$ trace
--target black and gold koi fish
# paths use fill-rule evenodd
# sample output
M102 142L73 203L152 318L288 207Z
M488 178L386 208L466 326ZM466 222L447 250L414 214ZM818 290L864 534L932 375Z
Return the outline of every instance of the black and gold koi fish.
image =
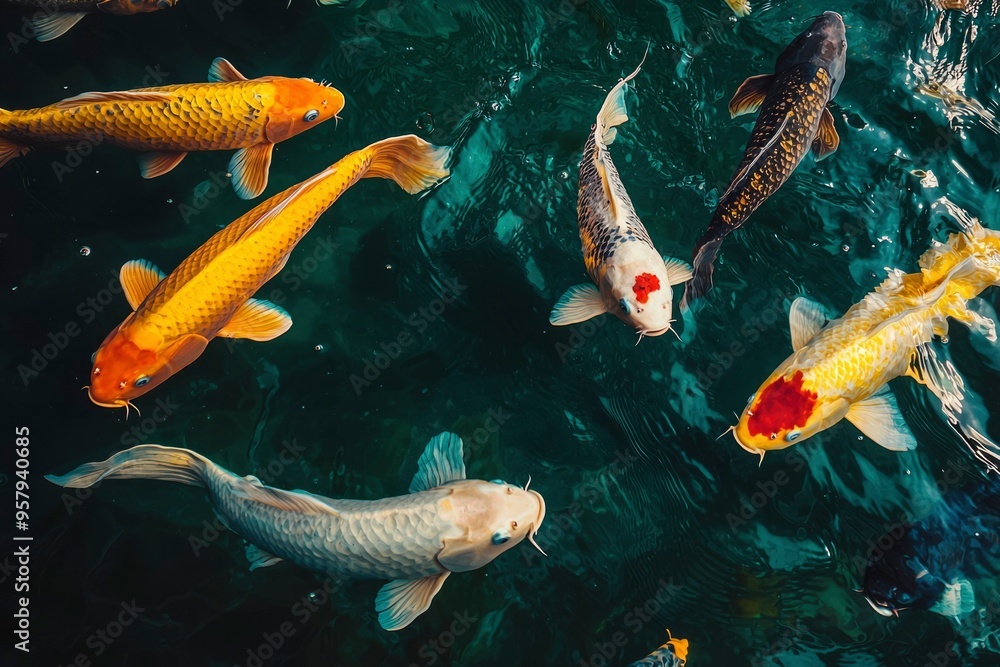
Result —
M828 104L836 95L844 78L847 43L845 26L839 13L827 12L818 18L784 50L777 60L774 74L754 76L743 82L728 106L732 117L760 110L741 164L720 200L708 229L696 245L694 255L694 277L688 285L681 306L683 310L711 289L714 260L724 239L746 221L752 213L786 181L810 148L818 160L837 150L839 139Z

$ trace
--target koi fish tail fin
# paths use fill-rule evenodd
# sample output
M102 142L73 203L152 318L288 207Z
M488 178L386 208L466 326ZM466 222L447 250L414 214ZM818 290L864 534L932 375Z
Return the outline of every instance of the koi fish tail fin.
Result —
M141 445L119 452L102 462L86 463L62 476L46 475L48 481L63 487L82 488L89 487L105 479L146 478L177 482L194 486L207 487L207 476L211 470L218 469L213 462L190 450L156 445Z
M382 140L363 149L371 155L370 165L363 177L379 177L393 180L403 189L411 194L416 194L433 186L448 177L450 172L447 166L452 153L452 148L435 146L414 135L406 135Z
M606 98L598 114L595 129L595 139L598 146L605 149L614 142L617 134L616 127L628 121L627 109L625 103L625 94L628 82L634 78L639 72L646 56L644 55L643 60L635 70L614 86Z
M713 280L714 262L718 254L721 245L725 237L722 237L712 237L699 243L693 261L693 275L691 279L686 285L680 307L682 312L687 312L695 301L701 298L713 288Z

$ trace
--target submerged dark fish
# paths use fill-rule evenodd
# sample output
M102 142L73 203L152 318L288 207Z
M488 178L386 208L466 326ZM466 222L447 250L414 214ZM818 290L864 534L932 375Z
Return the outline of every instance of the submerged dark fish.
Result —
M899 527L879 540L876 555L869 560L865 573L863 590L867 600L880 615L891 616L906 608L929 610L945 616L954 617L969 613L976 608L972 579L1000 577L1000 483L991 479L945 494L941 504L931 515L920 521Z
M29 21L33 28L37 40L42 42L53 40L64 34L84 17L91 13L103 13L115 15L128 15L152 12L173 7L178 0L7 0L11 3L25 8L39 10Z
M827 12L818 18L784 50L777 60L774 74L754 76L744 81L730 102L729 109L733 117L761 109L741 164L719 203L707 230L696 244L694 255L694 277L688 285L681 306L683 310L711 289L714 260L724 239L743 224L755 210L785 182L811 148L816 158L821 159L838 149L839 139L828 104L836 95L844 78L847 45L845 25L839 13Z

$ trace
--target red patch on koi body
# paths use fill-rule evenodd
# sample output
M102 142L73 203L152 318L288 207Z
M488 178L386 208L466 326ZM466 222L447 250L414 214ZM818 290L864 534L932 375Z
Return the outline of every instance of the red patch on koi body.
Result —
M770 435L805 425L813 411L817 400L817 394L803 389L803 372L797 371L790 380L783 377L774 381L763 390L746 423L750 435Z
M644 304L647 303L649 294L660 289L660 282L657 276L649 273L644 273L636 276L636 279L632 289L636 296L637 301Z

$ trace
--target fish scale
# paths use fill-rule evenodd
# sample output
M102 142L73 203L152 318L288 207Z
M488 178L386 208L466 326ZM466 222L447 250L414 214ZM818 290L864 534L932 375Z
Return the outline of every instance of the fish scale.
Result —
M132 323L141 327L149 326L165 339L193 332L209 337L221 330L244 301L275 274L282 261L312 227L321 214L346 190L354 184L370 164L372 153L366 149L351 153L325 172L303 192L293 198L301 185L293 186L265 201L214 235L153 290L136 312ZM285 200L291 200L281 213L248 234L248 229Z
M444 538L460 535L445 501L452 493L445 487L408 495L371 501L355 500L336 500L331 503L335 514L311 514L275 508L246 498L240 491L243 485L257 484L215 466L206 476L213 502L224 515L230 527L250 542L271 553L314 570L355 577L387 579L415 579L446 572L435 560L442 548Z
M275 84L264 78L244 81L174 85L134 90L129 93L162 93L176 95L175 101L117 101L87 102L71 108L58 108L59 103L36 109L0 112L0 137L25 145L58 144L78 141L89 133L99 135L102 142L138 151L177 151L234 150L253 144L266 142L265 130L269 111L273 108L276 97Z
M772 89L765 98L743 159L736 172L737 176L730 185L731 190L721 199L708 229L698 245L720 238L741 226L754 211L784 183L811 147L832 87L831 77L823 68L803 66L789 71L776 79ZM785 122L777 143L781 150L770 150L748 175L742 173L758 157L778 131Z
M887 297L882 308L873 308L868 300L855 305L834 325L825 328L789 361L788 367L810 366L803 385L813 391L830 392L845 385L853 389L847 396L854 400L865 397L889 380L905 373L917 346L947 333L947 318L964 320L967 302L989 286L1000 283L1000 233L979 228L983 234L955 235L944 252L933 249L920 261L930 265L920 273L903 275L900 286L892 286L892 277L875 291ZM977 268L967 276L947 277L961 262L970 257L977 261ZM940 285L947 280L946 291L930 307L923 307L922 299ZM874 335L867 335L871 328L910 310L914 313L886 327ZM845 350L843 340L852 341Z
M595 283L601 284L606 268L606 263L622 245L633 242L644 243L655 253L649 234L635 212L630 199L607 149L596 145L596 127L588 137L585 145L580 176L581 187L578 198L578 217L585 264L589 275ZM598 163L603 164L609 182L624 209L617 220L612 214L598 168Z

